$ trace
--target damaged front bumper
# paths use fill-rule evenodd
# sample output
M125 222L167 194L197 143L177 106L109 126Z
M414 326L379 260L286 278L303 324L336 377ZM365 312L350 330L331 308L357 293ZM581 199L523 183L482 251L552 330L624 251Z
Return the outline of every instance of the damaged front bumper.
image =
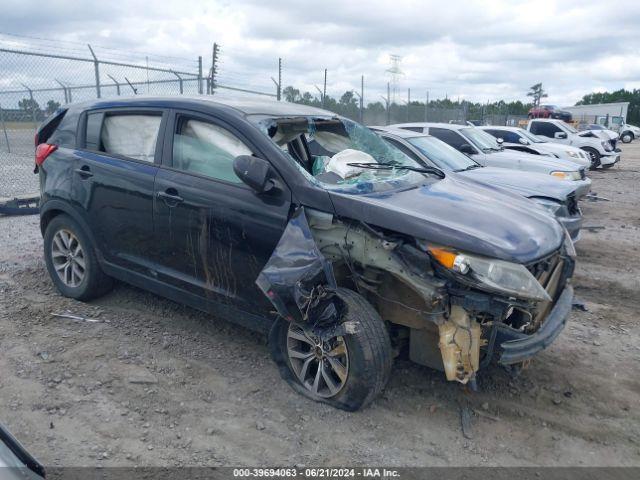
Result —
M511 365L523 362L530 359L538 353L548 347L555 340L565 327L571 312L573 300L573 289L571 285L566 285L558 300L540 328L534 334L527 334L503 324L496 324L495 344L497 345L496 353L499 354L498 363L502 365Z

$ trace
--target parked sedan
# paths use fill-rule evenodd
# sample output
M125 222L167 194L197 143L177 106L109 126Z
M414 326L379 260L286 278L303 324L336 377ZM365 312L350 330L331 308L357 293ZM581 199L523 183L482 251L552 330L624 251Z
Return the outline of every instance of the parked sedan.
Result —
M537 136L524 129L518 127L500 126L482 126L481 129L495 137L503 140L502 146L505 148L532 154L547 155L573 162L584 167L589 167L591 164L591 158L588 153L579 148L568 145L564 145L548 141L546 138Z
M395 127L421 133L427 133L436 137L470 157L483 166L488 166L522 170L547 174L562 181L577 182L578 190L577 194L580 198L590 190L590 181L586 179L586 168L575 163L556 158L538 156L510 150L506 151L499 145L494 137L479 128L465 125L420 122L422 123L414 123L391 125Z
M389 127L370 127L388 142L401 150L422 165L439 168L446 172L454 172L477 181L505 189L533 200L552 214L568 231L574 241L578 241L582 220L582 216L576 196L576 188L573 182L558 182L546 175L531 172L489 167L483 167L473 160L443 142L432 136Z

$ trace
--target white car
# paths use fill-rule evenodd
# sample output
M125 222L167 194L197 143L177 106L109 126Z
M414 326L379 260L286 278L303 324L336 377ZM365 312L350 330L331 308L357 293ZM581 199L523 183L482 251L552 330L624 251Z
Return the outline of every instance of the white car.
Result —
M623 143L629 143L633 140L640 137L640 128L636 126L624 123L620 128L620 138Z
M593 131L585 131L579 132L574 128L562 120L544 119L531 119L527 125L527 130L535 135L544 137L553 142L577 147L583 150L589 154L591 158L591 168L594 169L600 166L607 168L611 167L620 161L620 155L608 139Z
M588 153L576 147L550 142L546 138L537 136L519 127L497 126L482 126L481 129L497 138L503 140L503 146L508 149L541 155L546 155L571 161L585 167L589 167L592 162Z
M419 122L391 125L391 127L432 135L467 155L481 165L486 166L542 173L555 177L562 181L580 182L581 187L578 197L589 191L590 182L586 177L584 167L570 161L552 157L533 155L512 150L504 150L493 136L474 126L438 123Z

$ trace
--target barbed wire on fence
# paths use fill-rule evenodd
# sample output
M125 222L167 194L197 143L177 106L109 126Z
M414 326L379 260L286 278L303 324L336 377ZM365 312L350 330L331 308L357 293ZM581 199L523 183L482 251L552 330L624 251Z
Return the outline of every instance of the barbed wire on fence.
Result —
M102 98L138 95L214 95L220 99L243 96L278 99L321 107L368 125L384 125L396 123L426 121L436 122L516 124L522 116L513 115L505 104L499 108L464 102L452 102L446 98L429 100L429 93L424 89L425 99L413 101L409 90L406 100L383 98L377 93L384 89L380 78L372 85L360 77L360 91L348 90L334 98L326 90L334 91L329 74L329 84L316 83L313 93L288 86L282 81L283 67L282 58L273 58L273 69L264 75L245 66L226 63L219 58L223 51L218 44L213 44L212 55L192 59L123 51L106 47L96 47L79 43L0 33L0 197L37 192L37 176L27 174L32 169L34 149L33 134L38 124L62 105Z

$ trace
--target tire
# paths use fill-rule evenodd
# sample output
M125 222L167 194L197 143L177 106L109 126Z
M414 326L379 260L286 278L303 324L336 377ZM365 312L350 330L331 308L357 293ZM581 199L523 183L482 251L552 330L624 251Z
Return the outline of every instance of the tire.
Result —
M634 138L634 134L631 132L623 132L623 133L620 138L623 143L630 143Z
M301 331L300 327L283 319L277 320L270 332L270 345L272 356L279 368L282 377L298 392L316 401L322 402L343 410L354 411L364 408L382 392L389 378L392 366L393 353L388 332L383 321L371 305L360 295L350 290L339 288L337 292L346 304L347 310L342 321L355 324L355 333L350 333L332 338L330 342L342 340L346 353L339 363L346 369L345 379L334 394L329 388L329 383L318 373L320 361L328 366L332 365L328 358L318 360L315 354L309 361L291 357L290 350L298 353L306 347L308 338L296 345ZM314 392L312 385L303 383L300 377L301 368L292 363L310 361L307 372L309 379L320 376L318 392ZM335 387L340 380L337 376L326 371ZM338 349L334 347L331 351ZM295 338L290 335L295 334Z
M63 296L83 301L89 300L100 296L108 292L113 287L113 280L103 273L97 260L93 243L77 222L70 217L63 214L53 218L47 226L44 235L44 254L46 266L53 283ZM64 242L66 237L69 242ZM65 252L69 252L66 257Z
M601 164L600 159L600 155L598 151L594 149L589 147L586 147L582 149L589 154L591 160L590 169L591 170L595 170Z

